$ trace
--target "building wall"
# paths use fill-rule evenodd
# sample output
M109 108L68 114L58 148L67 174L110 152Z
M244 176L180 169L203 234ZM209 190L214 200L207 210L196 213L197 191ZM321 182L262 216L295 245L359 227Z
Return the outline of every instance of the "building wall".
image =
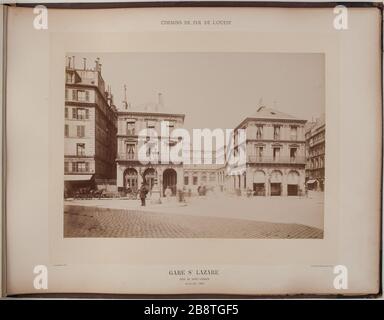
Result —
M152 152L158 152L159 162L145 164L140 162L138 158L139 140L147 137L139 135L140 131L149 127L155 130L158 136L161 137L161 121L169 121L175 126L168 129L171 134L173 130L183 126L184 116L182 115L157 113L155 112L137 112L124 110L118 113L118 119L117 124L118 131L117 138L117 166L116 170L117 186L120 190L127 190L127 182L126 173L128 169L137 173L137 178L136 187L140 187L145 177L144 175L147 169L152 169L154 170L161 193L164 193L164 186L163 184L165 177L170 171L165 171L168 169L174 170L176 177L176 183L173 187L174 194L177 189L182 189L183 185L183 164L161 163L161 148Z
M232 192L243 193L252 192L256 195L262 195L266 196L277 195L287 196L288 195L302 195L305 191L305 167L306 159L305 154L306 150L305 145L305 132L304 128L305 120L271 119L272 120L262 119L249 119L242 124L241 129L246 129L246 168L243 174L230 175L226 172L226 189Z
M307 157L306 174L306 180L316 180L316 184L315 188L319 190L323 190L325 181L325 124L322 119L318 119L318 120L312 128L309 128L306 134Z
M115 160L117 151L116 142L116 116L111 93L105 92L104 81L101 76L101 69L97 62L94 69L89 69L83 70L74 68L73 62L67 65L66 72L64 137L65 135L64 152L65 159L64 164L65 175L77 174L90 174L99 179L111 179L115 178L116 172L116 167Z

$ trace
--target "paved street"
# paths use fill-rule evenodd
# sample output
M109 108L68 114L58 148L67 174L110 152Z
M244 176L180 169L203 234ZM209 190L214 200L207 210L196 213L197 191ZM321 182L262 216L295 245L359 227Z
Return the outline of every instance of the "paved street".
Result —
M274 198L253 198L249 199L225 197L213 197L188 199L186 204L180 204L173 199L162 204L150 204L146 207L142 208L137 200L81 200L65 201L64 232L65 237L115 237L182 238L268 238L272 239L285 238L323 238L323 211L322 198L315 196L307 198L284 197Z

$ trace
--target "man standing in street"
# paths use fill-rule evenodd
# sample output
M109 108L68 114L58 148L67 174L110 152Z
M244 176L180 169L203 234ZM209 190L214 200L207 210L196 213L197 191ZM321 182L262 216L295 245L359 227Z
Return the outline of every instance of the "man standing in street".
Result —
M148 189L145 183L143 182L141 186L139 191L139 195L141 200L141 206L145 206L146 204L146 196L148 192Z

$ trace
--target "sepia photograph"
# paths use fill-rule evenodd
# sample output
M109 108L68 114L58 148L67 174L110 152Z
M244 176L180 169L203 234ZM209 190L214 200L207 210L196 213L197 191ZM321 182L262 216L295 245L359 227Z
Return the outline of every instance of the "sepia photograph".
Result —
M188 298L258 299L375 297L381 294L382 201L382 7L306 4L264 3L250 8L247 4L222 6L188 3L133 5L129 7L85 5L74 7L64 3L50 8L9 6L2 12L7 21L3 89L4 143L2 244L0 288L4 297L105 299ZM140 316L188 314L185 306L177 312L161 311L158 304L139 306ZM235 309L226 309L227 314L235 314Z
M67 53L65 66L64 157L64 237L177 238L301 239L322 239L324 227L325 149L324 54L311 53Z

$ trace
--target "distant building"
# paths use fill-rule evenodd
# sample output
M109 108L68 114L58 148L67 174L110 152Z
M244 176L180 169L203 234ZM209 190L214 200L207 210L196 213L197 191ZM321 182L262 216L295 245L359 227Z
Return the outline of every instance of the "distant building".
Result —
M162 161L161 148L148 146L147 151L149 156L157 156L159 161L149 162L145 164L138 157L140 139L147 139L139 134L144 129L153 129L157 133L158 139L163 139L160 126L162 121L167 121L170 135L174 129L182 127L184 123L184 114L168 113L164 111L162 95L159 94L157 103L151 103L133 108L125 99L123 107L117 112L118 122L118 129L117 138L118 150L116 162L117 164L116 173L118 190L123 191L131 190L136 192L144 181L151 190L157 181L162 196L164 196L165 189L168 187L172 190L172 194L175 195L178 189L183 188L183 163L174 164L167 161ZM168 141L169 151L175 145L177 141L173 141L169 137Z
M246 118L235 128L235 132L239 129L244 129L246 132L246 168L243 174L235 175L227 175L226 180L226 189L238 192L243 194L248 191L257 196L292 196L303 195L305 188L305 136L304 127L306 120L298 119L292 116L264 106L260 106L257 110L255 114Z
M184 164L183 168L184 170L184 189L189 192L193 194L197 193L199 187L204 186L206 187L208 191L223 191L225 180L225 176L224 174L225 170L224 163L218 163L215 150L212 150L212 152L205 152L201 150L195 150L194 151L192 147L189 151L191 159L190 164ZM202 160L202 164L193 164L193 157L200 156ZM210 163L205 163L203 162L208 159L212 159Z
M313 189L322 191L324 190L325 174L325 117L323 116L318 119L312 125L308 127L305 134L306 142L307 155L306 178L306 182L309 189Z
M110 90L107 90L101 73L101 64L97 58L94 68L87 68L85 58L83 68L77 68L75 64L75 57L67 57L65 89L64 154L64 176L66 188L72 189L78 186L86 186L98 179L115 179L116 175L116 169L115 159L117 142L116 137L117 130L116 125L116 109L113 103L113 98Z

